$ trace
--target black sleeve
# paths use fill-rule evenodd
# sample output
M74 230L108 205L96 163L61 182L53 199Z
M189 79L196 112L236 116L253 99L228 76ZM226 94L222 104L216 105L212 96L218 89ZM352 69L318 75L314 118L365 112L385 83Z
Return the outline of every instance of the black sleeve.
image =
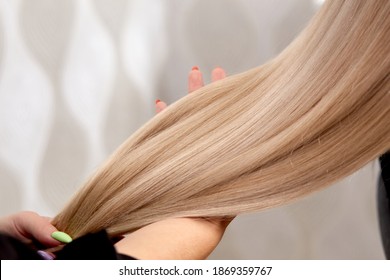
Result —
M383 246L386 258L390 260L390 152L388 152L380 157L381 173L378 183L378 208L379 222Z
M380 160L381 170L381 176L384 183L387 197L388 198L390 199L390 151L380 157L379 162Z
M89 234L74 240L70 243L64 246L61 251L56 252L56 259L59 260L136 260L133 257L116 253L116 251L113 243L105 231L104 230L97 233ZM14 238L4 234L0 234L0 259L5 260L43 260L43 258L34 250L25 244Z
M56 253L56 259L59 260L112 260L127 259L134 260L135 258L121 254L117 254L113 243L104 230L96 233L89 234L74 240L70 243L65 246L62 250Z
M5 234L0 234L0 259L3 260L38 260L42 259L38 254L38 253L18 240L12 237Z

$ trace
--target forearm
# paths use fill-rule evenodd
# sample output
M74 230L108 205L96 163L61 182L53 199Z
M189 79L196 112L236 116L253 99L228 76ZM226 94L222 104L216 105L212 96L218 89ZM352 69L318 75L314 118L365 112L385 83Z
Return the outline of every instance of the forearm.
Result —
M119 253L129 255L138 259L206 259L218 244L221 239L225 229L228 223L215 223L199 218L176 218L155 223L142 228L127 236L116 244L116 248Z

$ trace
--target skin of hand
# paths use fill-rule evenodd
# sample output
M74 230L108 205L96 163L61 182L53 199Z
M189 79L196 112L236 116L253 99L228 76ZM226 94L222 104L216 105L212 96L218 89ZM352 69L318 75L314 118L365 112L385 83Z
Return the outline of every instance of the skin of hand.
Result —
M119 253L130 255L139 259L205 259L213 251L220 241L227 227L233 218L175 218L154 223L144 227L134 232L114 245ZM0 232L11 236L33 247L38 243L40 247L52 248L62 245L62 243L52 238L51 234L57 230L50 222L50 218L41 216L34 212L26 211L0 218ZM188 85L189 93L195 91L204 85L202 74L195 66L189 75L189 81ZM225 78L225 71L220 68L215 68L212 73L212 82ZM156 109L157 113L163 111L167 106L163 101L156 103Z
M62 243L52 238L51 235L53 232L58 231L50 222L50 218L45 217L41 216L34 212L24 211L4 217L0 218L0 232L4 233L17 239L24 243L32 245L37 245L37 243L41 246L48 248L57 246Z
M168 260L203 259L207 258L216 247L220 241L227 227L234 218L230 217L225 219L219 218L179 218L169 219L151 224L136 231L127 236L115 245L117 252L132 256L139 259L159 259ZM202 74L196 66L189 74L188 85L188 91L191 93L204 86ZM222 80L226 75L225 71L221 68L217 67L212 72L212 81ZM156 105L156 112L159 113L168 106L164 101L157 100Z
M222 222L217 220L211 221L201 218L173 218L154 223L144 227L134 232L115 244L116 249L118 253L129 255L138 259L147 260L197 260L206 259L216 247L220 241L229 222L229 221Z

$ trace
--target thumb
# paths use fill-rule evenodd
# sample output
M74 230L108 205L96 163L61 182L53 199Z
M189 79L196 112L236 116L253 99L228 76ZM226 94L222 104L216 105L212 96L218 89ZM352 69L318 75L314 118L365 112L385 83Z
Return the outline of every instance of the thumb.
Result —
M15 215L14 224L17 231L21 236L30 239L34 239L43 245L49 247L59 246L62 243L52 238L51 235L53 232L58 231L50 222L50 220L46 217L41 216L34 212L22 212Z

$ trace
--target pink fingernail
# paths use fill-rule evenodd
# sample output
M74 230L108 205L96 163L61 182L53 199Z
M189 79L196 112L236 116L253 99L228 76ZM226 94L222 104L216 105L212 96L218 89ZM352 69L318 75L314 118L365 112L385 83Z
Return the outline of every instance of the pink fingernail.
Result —
M154 102L157 104L162 101L158 99Z
M194 66L193 65L192 70L199 70L199 67L198 66Z
M48 260L53 260L54 258L54 256L42 250L38 250L37 252L43 259Z

